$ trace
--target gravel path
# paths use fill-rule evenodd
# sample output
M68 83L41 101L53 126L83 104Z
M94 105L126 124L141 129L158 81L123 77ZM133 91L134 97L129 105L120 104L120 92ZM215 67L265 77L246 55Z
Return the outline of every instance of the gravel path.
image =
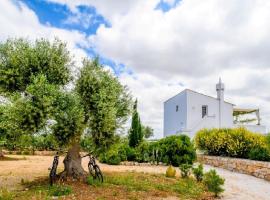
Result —
M251 176L234 172L219 168L215 168L216 169L219 175L225 178L225 191L222 199L227 200L270 200L270 182ZM204 166L207 172L210 168L214 168L214 167L208 166L206 165Z
M225 191L222 196L221 200L270 200L270 182L265 181L261 179L247 175L229 171L224 169L216 168L206 165L204 165L205 170L207 171L212 168L216 169L219 175L225 178ZM30 181L41 176L48 176L48 168L52 164L53 157L49 156L25 156L25 160L9 161L0 161L0 188L5 187L9 189L19 189L22 178L26 181ZM131 171L149 173L162 173L164 174L167 168L166 166L113 166L104 164L100 164L101 170L111 172ZM87 159L83 159L83 165L86 170L87 168ZM60 171L62 167L63 169L62 162L63 158L60 158ZM23 156L13 156L11 157L23 158ZM179 171L177 168L177 174L179 177Z

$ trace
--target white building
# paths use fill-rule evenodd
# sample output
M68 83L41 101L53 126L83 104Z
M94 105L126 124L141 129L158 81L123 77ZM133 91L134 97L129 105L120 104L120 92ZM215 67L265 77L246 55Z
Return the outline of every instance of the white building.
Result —
M244 126L248 129L255 132L266 133L266 127L259 124L261 120L259 114L259 109L244 109L234 108L234 104L224 101L224 85L220 79L218 84L216 84L217 97L216 98L199 93L192 90L186 89L173 97L164 102L164 137L171 135L180 133L184 133L192 137L196 134L197 131L203 128L230 128L240 126ZM249 123L255 119L249 120L240 120L241 124L239 124L239 117L240 115L253 113L254 111L256 114L256 118L257 124L251 124ZM236 115L238 117L233 117Z

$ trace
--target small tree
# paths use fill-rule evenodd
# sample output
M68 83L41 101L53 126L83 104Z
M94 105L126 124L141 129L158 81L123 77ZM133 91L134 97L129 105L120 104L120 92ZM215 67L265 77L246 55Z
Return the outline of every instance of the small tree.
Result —
M129 131L129 146L132 147L136 147L141 142L143 138L142 127L140 120L140 118L137 109L137 99L134 104L133 111L131 126L130 130Z
M153 136L154 136L154 132L153 128L152 128L149 126L142 126L142 131L144 138L148 139L149 138Z
M197 181L200 182L202 181L204 173L203 172L203 165L201 164L199 164L198 167L192 169L194 175Z
M216 172L217 171L213 169L206 173L205 173L203 181L204 183L207 187L209 191L214 193L216 198L220 193L221 193L225 190L221 187L224 185L225 179L221 178Z

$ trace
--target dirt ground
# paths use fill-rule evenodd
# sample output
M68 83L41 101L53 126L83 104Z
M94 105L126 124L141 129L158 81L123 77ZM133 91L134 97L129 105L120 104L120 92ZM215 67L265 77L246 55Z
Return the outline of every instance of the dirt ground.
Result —
M21 184L22 178L24 182L25 182L34 180L42 176L47 176L49 171L47 170L52 166L53 156L31 156L11 155L7 155L15 160L0 161L0 187L4 187L10 189L10 190L15 189L21 189ZM102 171L109 172L121 172L128 171L133 172L131 171L150 173L165 173L167 167L161 166L115 166L103 164L99 164ZM58 168L59 172L63 169L63 161L64 157L60 157L59 162ZM83 158L83 166L87 171L88 158Z
M22 189L21 182L32 181L42 176L48 176L48 169L51 165L53 160L53 156L24 156L12 155L11 157L19 160L4 161L0 161L0 186L9 189ZM225 191L223 195L222 194L222 199L227 200L270 200L270 182L250 176L238 173L228 171L223 169L215 168L220 175L225 178ZM133 171L137 172L154 173L165 173L167 166L114 166L103 164L99 164L102 171L107 172L123 172L127 171L131 172ZM60 157L59 168L60 172L63 168L63 157ZM84 157L83 162L84 169L87 169L87 165L88 159ZM214 167L209 166L204 166L206 171ZM177 173L179 176L179 171L177 168Z

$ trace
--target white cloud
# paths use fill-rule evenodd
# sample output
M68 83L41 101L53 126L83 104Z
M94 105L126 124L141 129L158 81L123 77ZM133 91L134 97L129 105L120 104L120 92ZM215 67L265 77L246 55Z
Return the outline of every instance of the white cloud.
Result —
M224 1L208 0L203 1L191 0L183 0L177 7L165 13L159 10L154 10L157 1L147 1L135 3L130 11L125 15L118 14L110 19L111 27L100 26L95 36L91 36L90 40L101 55L112 59L116 62L123 63L132 68L138 76L141 83L128 82L133 87L142 89L134 91L134 95L138 96L146 90L142 103L147 105L151 102L153 107L146 107L140 110L156 127L155 121L162 123L161 106L163 102L160 96L161 91L169 97L170 87L158 90L160 81L164 86L169 81L181 81L187 87L215 96L215 84L220 76L226 84L226 97L238 106L260 107L264 123L270 125L270 105L267 105L270 98L269 91L270 62L269 58L270 44L270 11L270 2L265 0L248 0L244 2L239 0L228 0ZM152 78L153 86L149 87L144 83L145 76L139 77L143 74L150 74L157 79ZM153 115L151 109L155 109L157 114ZM177 92L182 88L172 88ZM156 105L154 99L160 100ZM159 134L161 129L157 127Z
M73 55L75 56L75 60L79 66L82 58L87 56L84 50L80 49L77 45L83 46L84 47L88 47L89 43L88 42L85 34L75 30L66 30L53 27L46 25L40 23L36 14L24 4L20 2L6 1L0 1L0 22L1 26L0 33L0 40L3 41L10 37L23 37L27 38L31 40L42 37L47 39L52 40L56 37L62 40L67 42L68 47Z

